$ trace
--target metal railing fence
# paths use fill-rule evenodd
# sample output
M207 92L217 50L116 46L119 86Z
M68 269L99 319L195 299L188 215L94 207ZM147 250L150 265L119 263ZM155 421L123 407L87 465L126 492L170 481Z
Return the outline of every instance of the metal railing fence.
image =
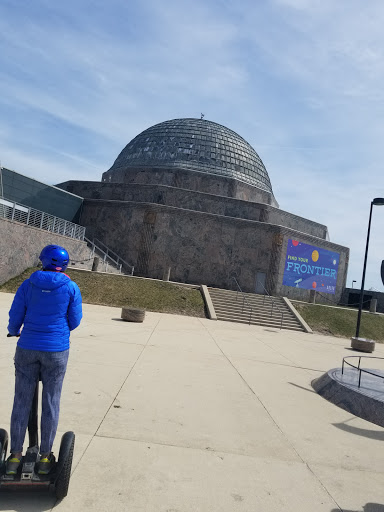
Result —
M358 386L360 389L361 383L361 377L362 373L365 373L379 378L383 380L383 374L377 373L374 372L374 371L361 368L361 358L372 359L377 359L384 360L384 358L380 357L370 356L347 356L343 358L342 363L342 376L344 373L344 364L346 364L357 370L359 373ZM352 358L359 358L358 366L356 366L345 360Z
M111 264L117 268L121 274L123 268L130 271L131 275L135 274L134 273L134 266L131 265L119 256L118 254L111 250L102 242L99 239L95 238L91 240L85 237L84 239L91 248L92 249L91 258L94 257L96 250L101 256L107 272L108 265Z
M237 287L237 293L241 292L243 299L242 313L243 311L244 313L244 304L246 303L249 309L250 309L249 324L250 324L252 319L253 313L253 309L246 297L246 295L242 290L235 276L233 274L231 277L234 281ZM269 297L271 301L271 318L273 314L273 308L276 307L281 316L280 327L281 330L282 328L284 318L284 314L283 312L273 299L273 298L267 291L264 286L260 283L263 288L265 292L264 298L263 300L263 304L265 304L265 296Z
M282 328L284 317L284 313L280 308L276 302L273 298L268 292L264 286L261 282L258 283L261 285L265 292L263 302L264 305L265 303L265 297L268 296L271 301L272 304L271 309L271 318L273 314L273 309L275 306L278 310L281 316L280 330Z
M235 276L232 276L232 278L236 284L237 290L236 301L239 291L242 295L242 313L244 313L244 307L245 303L246 303L250 311L249 320L249 326L251 323L253 313L253 309L249 302L248 301L245 294L242 290Z
M13 221L16 221L24 224L68 237L80 240L84 240L85 236L85 227L76 224L47 213L19 204L15 202L0 198L0 217Z

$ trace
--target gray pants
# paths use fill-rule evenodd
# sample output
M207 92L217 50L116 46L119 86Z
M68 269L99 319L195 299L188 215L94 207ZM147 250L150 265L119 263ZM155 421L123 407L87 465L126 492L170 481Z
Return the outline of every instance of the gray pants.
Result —
M15 364L15 392L13 408L11 419L11 453L22 452L30 412L36 384L40 374L43 388L42 394L41 439L40 453L47 453L51 452L58 425L61 393L69 354L69 350L58 352L47 352L23 349L17 346L14 360Z

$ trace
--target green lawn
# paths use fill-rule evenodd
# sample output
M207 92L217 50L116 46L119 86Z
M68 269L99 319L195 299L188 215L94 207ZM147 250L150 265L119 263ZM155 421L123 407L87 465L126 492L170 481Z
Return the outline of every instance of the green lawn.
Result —
M313 331L336 336L349 338L355 335L357 319L357 310L353 309L346 309L317 305L307 305L293 301L291 302ZM384 315L371 314L363 311L361 318L360 331L359 336L365 338L372 339L378 342L384 342Z
M104 274L72 269L68 269L66 273L79 285L84 303L104 305L118 307L134 307L152 311L201 317L205 317L205 305L200 290L180 285L165 282L111 274ZM0 286L0 291L15 293L19 285L37 269L31 268Z

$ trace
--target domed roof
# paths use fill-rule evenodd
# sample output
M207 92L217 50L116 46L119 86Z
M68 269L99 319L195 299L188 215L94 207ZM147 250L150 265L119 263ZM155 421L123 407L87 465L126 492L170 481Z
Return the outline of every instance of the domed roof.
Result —
M140 133L125 147L116 160L110 170L133 167L151 167L156 168L173 167L233 178L252 185L272 193L272 188L266 168L255 150L241 137L233 131L219 124L207 120L191 118L183 118L163 122L155 125Z

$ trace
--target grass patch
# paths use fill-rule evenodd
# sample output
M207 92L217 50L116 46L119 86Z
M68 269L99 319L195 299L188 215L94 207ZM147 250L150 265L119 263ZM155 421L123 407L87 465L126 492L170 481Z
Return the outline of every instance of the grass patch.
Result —
M67 269L66 273L80 288L84 303L120 307L131 307L144 309L150 311L177 314L200 317L205 317L205 306L200 290L166 282L149 280L111 274L103 274L72 269ZM34 272L37 268L31 268L0 286L0 292L6 292L15 293L20 284Z
M314 331L335 336L349 338L355 335L357 319L357 310L351 309L351 310L315 305L307 305L299 303L293 301L293 305L311 328ZM363 312L361 318L360 331L359 336L365 338L372 339L378 342L384 343L384 315L376 315Z

